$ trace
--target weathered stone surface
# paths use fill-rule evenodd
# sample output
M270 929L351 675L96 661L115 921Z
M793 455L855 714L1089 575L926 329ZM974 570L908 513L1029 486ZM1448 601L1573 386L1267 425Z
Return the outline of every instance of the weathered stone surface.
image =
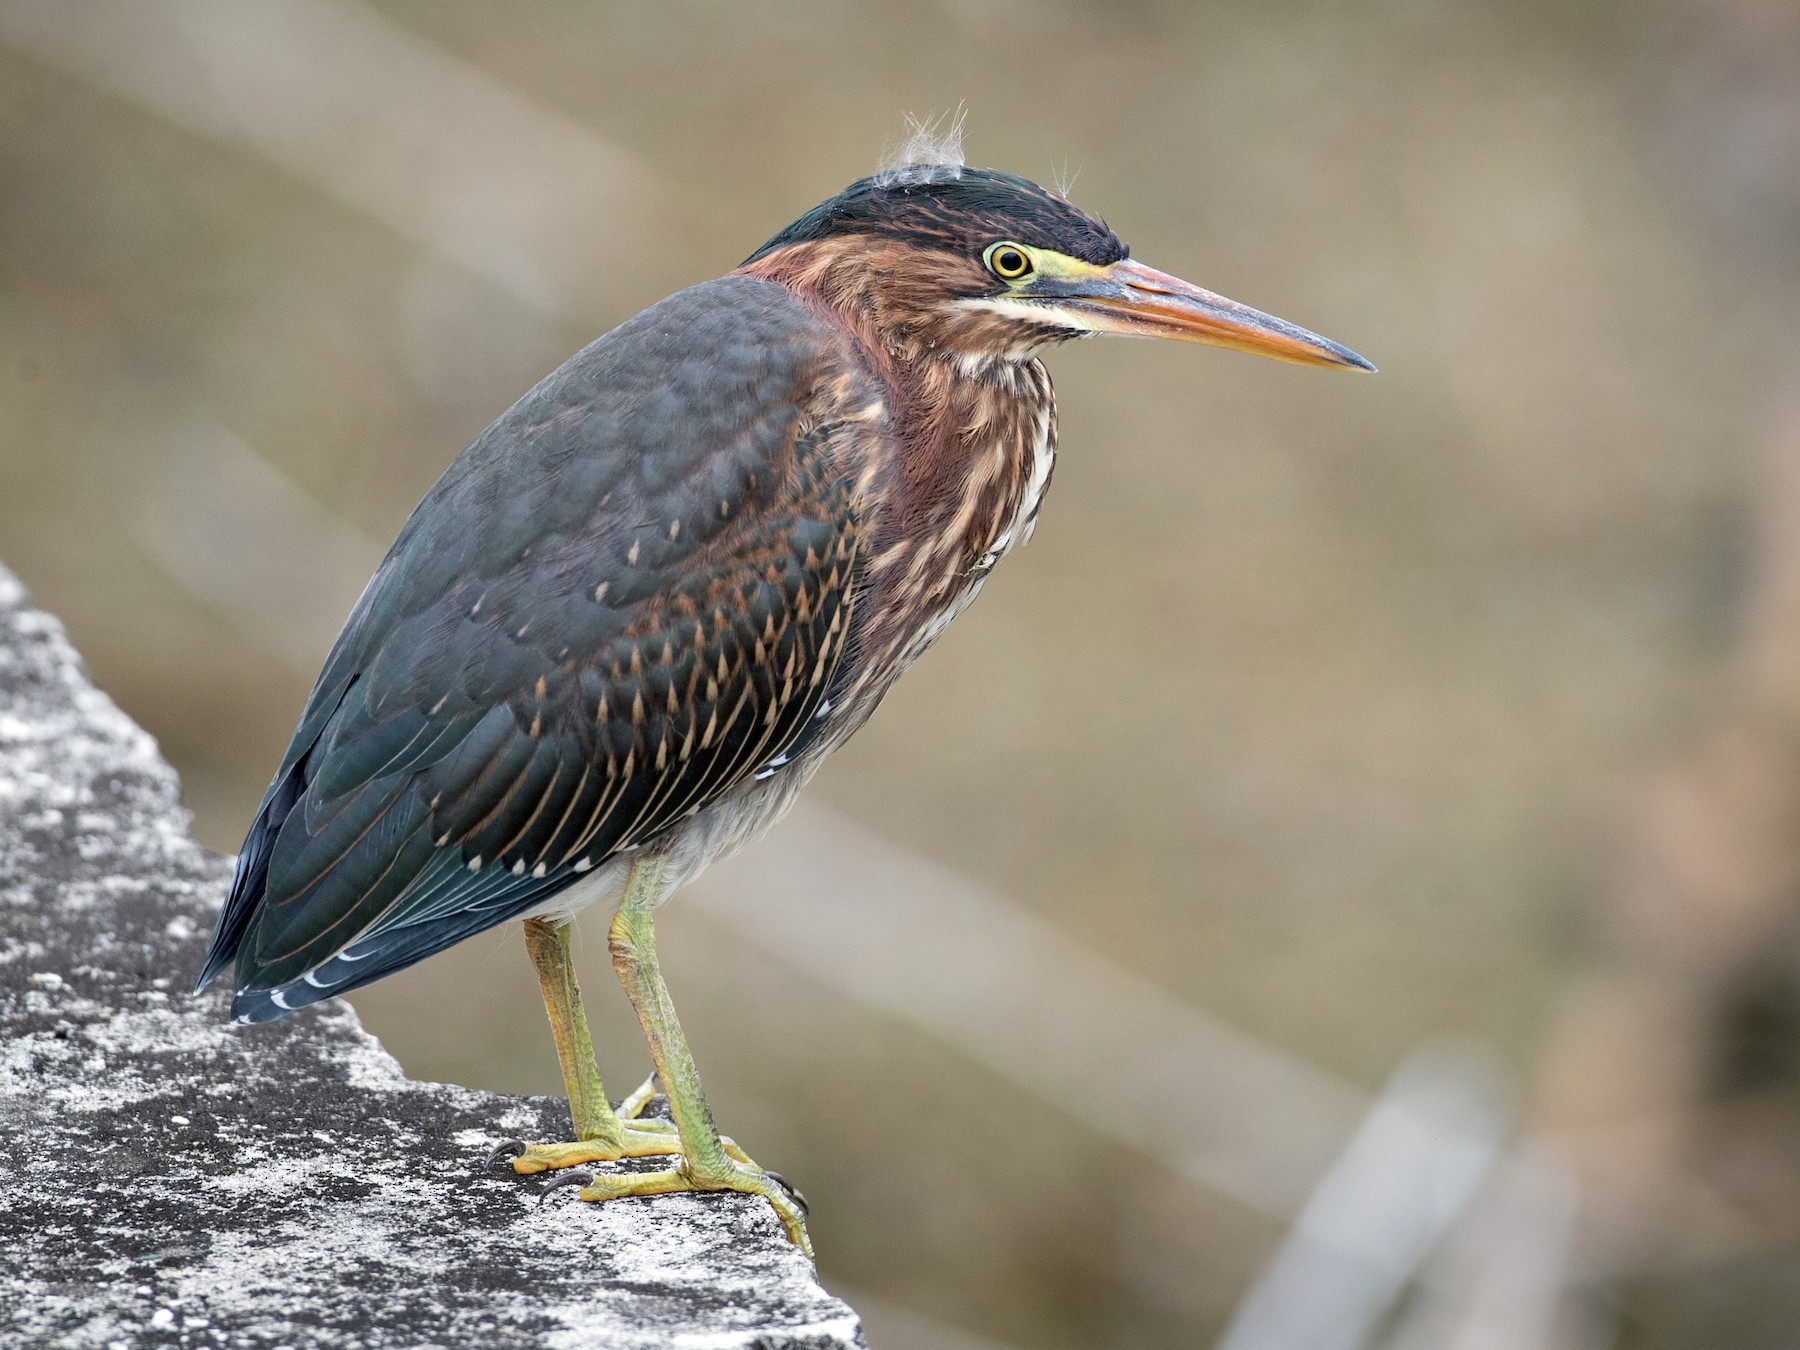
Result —
M21 586L0 568L0 1295L0 1343L35 1346L678 1346L711 1349L862 1346L855 1313L825 1293L764 1202L736 1196L676 1196L584 1206L566 1191L539 1207L533 1182L479 1170L502 1134L564 1138L567 1109L556 1099L517 1099L410 1080L337 1000L264 1027L228 1027L224 993L187 994L231 867L188 840L174 777L147 736L90 684L55 620L30 608Z

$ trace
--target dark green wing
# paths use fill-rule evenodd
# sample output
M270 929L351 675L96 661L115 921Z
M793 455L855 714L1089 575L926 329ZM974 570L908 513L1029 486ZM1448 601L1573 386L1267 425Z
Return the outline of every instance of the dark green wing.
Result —
M842 339L777 285L733 276L677 294L592 344L524 398L459 458L411 517L341 633L250 833L201 980L236 958L237 1016L256 1021L374 979L543 902L615 853L648 840L728 792L795 743L819 705L843 647L859 560L855 473L879 427L860 417L876 393Z

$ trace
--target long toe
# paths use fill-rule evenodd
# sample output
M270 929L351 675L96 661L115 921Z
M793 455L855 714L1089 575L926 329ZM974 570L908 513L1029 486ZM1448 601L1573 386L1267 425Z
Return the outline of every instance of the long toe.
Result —
M678 1155L681 1151L679 1140L672 1128L662 1129L629 1129L620 1131L618 1136L570 1142L530 1144L513 1156L512 1167L516 1174L527 1175L631 1157Z

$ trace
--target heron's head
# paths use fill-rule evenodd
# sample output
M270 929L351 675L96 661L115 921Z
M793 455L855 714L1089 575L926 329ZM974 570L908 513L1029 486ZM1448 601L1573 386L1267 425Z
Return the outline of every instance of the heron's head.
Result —
M1364 358L1332 341L1130 259L1128 248L1106 224L1052 191L1015 175L945 162L911 163L858 181L789 225L749 258L741 269L807 290L833 305L861 310L895 351L1022 359L1046 344L1097 333L1170 338L1239 350L1299 364L1374 370Z

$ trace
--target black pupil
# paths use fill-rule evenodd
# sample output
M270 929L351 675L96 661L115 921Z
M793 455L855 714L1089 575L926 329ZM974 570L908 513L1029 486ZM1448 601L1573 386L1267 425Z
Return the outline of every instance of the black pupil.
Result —
M1025 271L1026 263L1024 257L1016 250L1008 249L1001 251L998 258L999 268L1002 273L1015 276Z

